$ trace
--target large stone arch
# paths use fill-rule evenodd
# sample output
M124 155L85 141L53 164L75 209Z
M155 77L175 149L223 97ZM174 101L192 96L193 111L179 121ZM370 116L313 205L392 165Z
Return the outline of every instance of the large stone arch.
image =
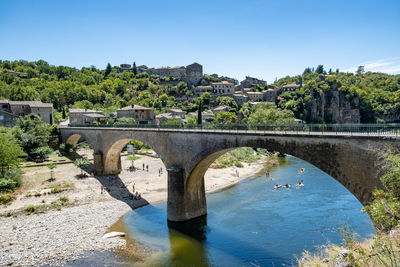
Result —
M282 137L266 138L243 137L239 138L225 139L221 142L214 142L213 146L206 147L198 152L193 158L194 165L187 176L185 181L182 200L184 204L180 212L182 217L193 218L206 214L206 199L204 189L204 175L211 163L215 161L218 157L230 150L240 147L264 148L270 151L277 151L285 154L289 154L308 162L325 172L335 179L348 189L362 204L367 204L371 199L371 193L377 188L381 187L379 176L380 171L379 164L379 153L383 146L367 139L363 140L339 140L335 138L328 138L321 140L317 140L309 138L309 140Z

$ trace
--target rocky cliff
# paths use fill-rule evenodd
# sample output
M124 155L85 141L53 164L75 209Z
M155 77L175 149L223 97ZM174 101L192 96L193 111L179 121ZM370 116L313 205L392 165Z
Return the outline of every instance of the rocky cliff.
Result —
M311 106L311 122L322 122L322 120L326 123L360 123L360 118L359 99L355 97L351 98L347 97L345 93L338 90L340 83L336 83L327 91L323 91L311 90L312 101Z

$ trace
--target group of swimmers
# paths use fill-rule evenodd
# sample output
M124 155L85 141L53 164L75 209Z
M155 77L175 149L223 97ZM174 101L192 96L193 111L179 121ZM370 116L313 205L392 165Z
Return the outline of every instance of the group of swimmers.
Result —
M303 181L304 180L300 180L299 182L293 185L289 184L282 185L276 184L273 189L276 190L281 189L279 188L284 188L288 189L293 186L299 187L303 187L304 186ZM301 168L300 170L300 174L303 174L305 172L305 168ZM266 176L269 176L269 173L267 172ZM272 179L271 180L272 182Z

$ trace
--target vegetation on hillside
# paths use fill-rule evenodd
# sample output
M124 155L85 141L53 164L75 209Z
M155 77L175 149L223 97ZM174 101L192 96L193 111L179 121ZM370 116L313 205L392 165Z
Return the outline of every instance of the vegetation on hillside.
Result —
M383 73L363 72L361 68L356 74L351 73L335 72L326 73L321 66L314 72L308 67L302 75L291 77L288 76L277 81L274 85L278 87L285 83L302 83L302 88L292 91L285 92L281 94L282 99L278 103L278 107L290 110L294 113L296 117L311 123L311 113L312 93L316 98L323 92L328 95L328 101L331 94L332 90L337 89L344 94L351 104L355 106L355 98L359 99L359 105L361 117L361 122L369 123L382 121L379 118L385 115L392 114L400 114L400 75L392 75Z

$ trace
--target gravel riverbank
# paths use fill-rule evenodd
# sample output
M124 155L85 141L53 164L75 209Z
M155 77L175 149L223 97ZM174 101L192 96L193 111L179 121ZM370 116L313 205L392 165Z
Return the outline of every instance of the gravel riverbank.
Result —
M0 218L0 266L4 266L8 265L15 266L61 265L67 261L79 258L85 251L92 250L108 250L125 244L125 240L118 238L113 238L103 239L102 237L110 225L116 221L121 216L132 209L127 204L117 201L105 201L83 205L43 214L5 218Z
M121 238L102 238L106 231L123 215L129 211L148 202L153 203L166 200L167 194L166 173L159 175L158 169L163 166L160 160L144 157L136 162L140 167L142 163L151 164L151 171L139 171L135 173L123 172L120 176L121 181L110 183L106 183L112 190L112 194L100 194L100 183L104 182L99 178L89 178L78 181L72 173L79 173L79 170L61 169L59 176L69 173L71 177L63 177L68 181L74 181L76 187L72 190L60 193L74 200L70 203L77 203L76 206L66 207L59 211L53 209L41 214L0 217L0 266L39 266L43 265L58 266L79 258L86 252L111 250L125 245L126 241ZM223 169L210 169L205 176L207 193L236 183L255 174L263 168L263 161L252 164L245 164L244 168L231 167ZM123 196L128 192L126 188L120 188L123 181L129 189L134 180L142 195L143 199L134 203L124 200ZM28 204L29 198L22 197L20 201L3 209L4 214L13 208L19 208L23 203ZM42 196L31 200L39 202L44 198L48 204L50 196ZM130 164L126 160L124 165Z

